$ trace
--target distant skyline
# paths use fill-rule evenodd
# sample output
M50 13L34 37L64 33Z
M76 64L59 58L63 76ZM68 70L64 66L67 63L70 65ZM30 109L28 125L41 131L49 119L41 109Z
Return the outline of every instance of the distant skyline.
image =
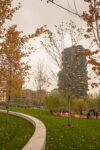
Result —
M36 29L42 26L47 25L47 28L53 30L54 26L55 25L59 25L63 20L63 22L67 22L71 19L74 21L77 26L86 28L84 21L83 21L77 17L69 13L62 9L57 7L50 3L48 4L47 5L46 0L40 1L42 0L13 0L13 4L15 7L17 3L20 2L22 7L15 13L13 18L12 21L6 23L8 24L6 25L17 24L18 28L18 30L22 30L24 33L25 34L29 34L34 33ZM32 67L32 71L35 68L39 60L43 61L45 64L49 64L47 66L52 67L58 72L59 69L50 62L50 60L48 63L48 58L44 50L40 48L39 41L37 40L35 41L31 40L32 45L37 49L38 49L35 53L31 55L30 59L31 59L30 63ZM62 3L62 5L67 7L68 8L73 7L73 0L69 0L69 5L66 0L56 0L57 3ZM87 7L86 4L82 3L82 1L76 0L75 0L79 11L81 13L83 9ZM29 80L26 84L27 88L33 89L34 91L34 88L32 80L32 76L30 76L30 82ZM65 40L65 47L71 46L70 41L68 38L67 34ZM53 88L52 86L51 89ZM81 6L83 7L80 7Z

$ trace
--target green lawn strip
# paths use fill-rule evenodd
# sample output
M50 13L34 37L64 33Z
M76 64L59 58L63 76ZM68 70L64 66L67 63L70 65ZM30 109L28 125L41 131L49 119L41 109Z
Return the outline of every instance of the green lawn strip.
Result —
M0 150L21 150L31 137L34 132L35 129L32 124L25 120L21 118L11 115L9 115L9 119L7 127L5 123L6 116L5 114L1 114L0 112Z
M31 115L32 116L34 116L38 118L45 124L47 131L47 137L46 146L46 150L100 150L100 120L94 119L88 119L72 118L72 124L73 128L64 128L63 125L67 125L67 119L66 117L58 116L51 115L48 111L43 110L42 112L42 116L40 118L39 115L39 110L37 109L31 109L17 108L16 111ZM14 108L11 108L11 110L14 110Z

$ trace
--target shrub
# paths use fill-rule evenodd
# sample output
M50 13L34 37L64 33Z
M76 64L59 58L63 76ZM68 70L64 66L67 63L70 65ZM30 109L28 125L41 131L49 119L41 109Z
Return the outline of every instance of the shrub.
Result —
M85 109L86 105L85 101L82 99L78 99L78 101L77 99L75 103L75 107L80 113L81 116L82 114L83 109Z
M55 112L62 110L65 110L67 107L67 101L65 97L63 96L61 96L63 95L59 93L55 94L53 94L55 93L51 94L45 97L44 102L44 107L47 109L51 110Z

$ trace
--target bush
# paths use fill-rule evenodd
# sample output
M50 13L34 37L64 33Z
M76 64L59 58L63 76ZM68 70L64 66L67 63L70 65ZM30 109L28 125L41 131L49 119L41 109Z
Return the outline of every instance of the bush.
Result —
M88 95L86 98L86 102L87 110L90 111L88 110L93 110L97 109L97 104L98 106L97 102L97 98L95 98L91 95Z
M74 108L75 107L80 113L81 116L82 114L83 109L85 109L86 105L85 101L83 99L79 99L77 100L76 100Z
M59 94L51 94L45 97L44 102L44 106L45 108L50 110L51 112L51 110L55 112L63 110L66 110L68 104L67 103L66 97L65 99L62 95L63 94L57 93Z

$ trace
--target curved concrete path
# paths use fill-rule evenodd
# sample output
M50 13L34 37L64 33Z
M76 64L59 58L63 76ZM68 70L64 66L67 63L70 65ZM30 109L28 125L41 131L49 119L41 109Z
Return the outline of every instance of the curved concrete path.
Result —
M45 150L46 138L46 129L43 123L39 120L34 117L24 114L16 112L9 111L9 114L17 116L25 119L26 120L27 120L32 123L35 127L35 131L34 133L28 142L22 149L23 150ZM1 113L6 113L6 110L0 110Z

